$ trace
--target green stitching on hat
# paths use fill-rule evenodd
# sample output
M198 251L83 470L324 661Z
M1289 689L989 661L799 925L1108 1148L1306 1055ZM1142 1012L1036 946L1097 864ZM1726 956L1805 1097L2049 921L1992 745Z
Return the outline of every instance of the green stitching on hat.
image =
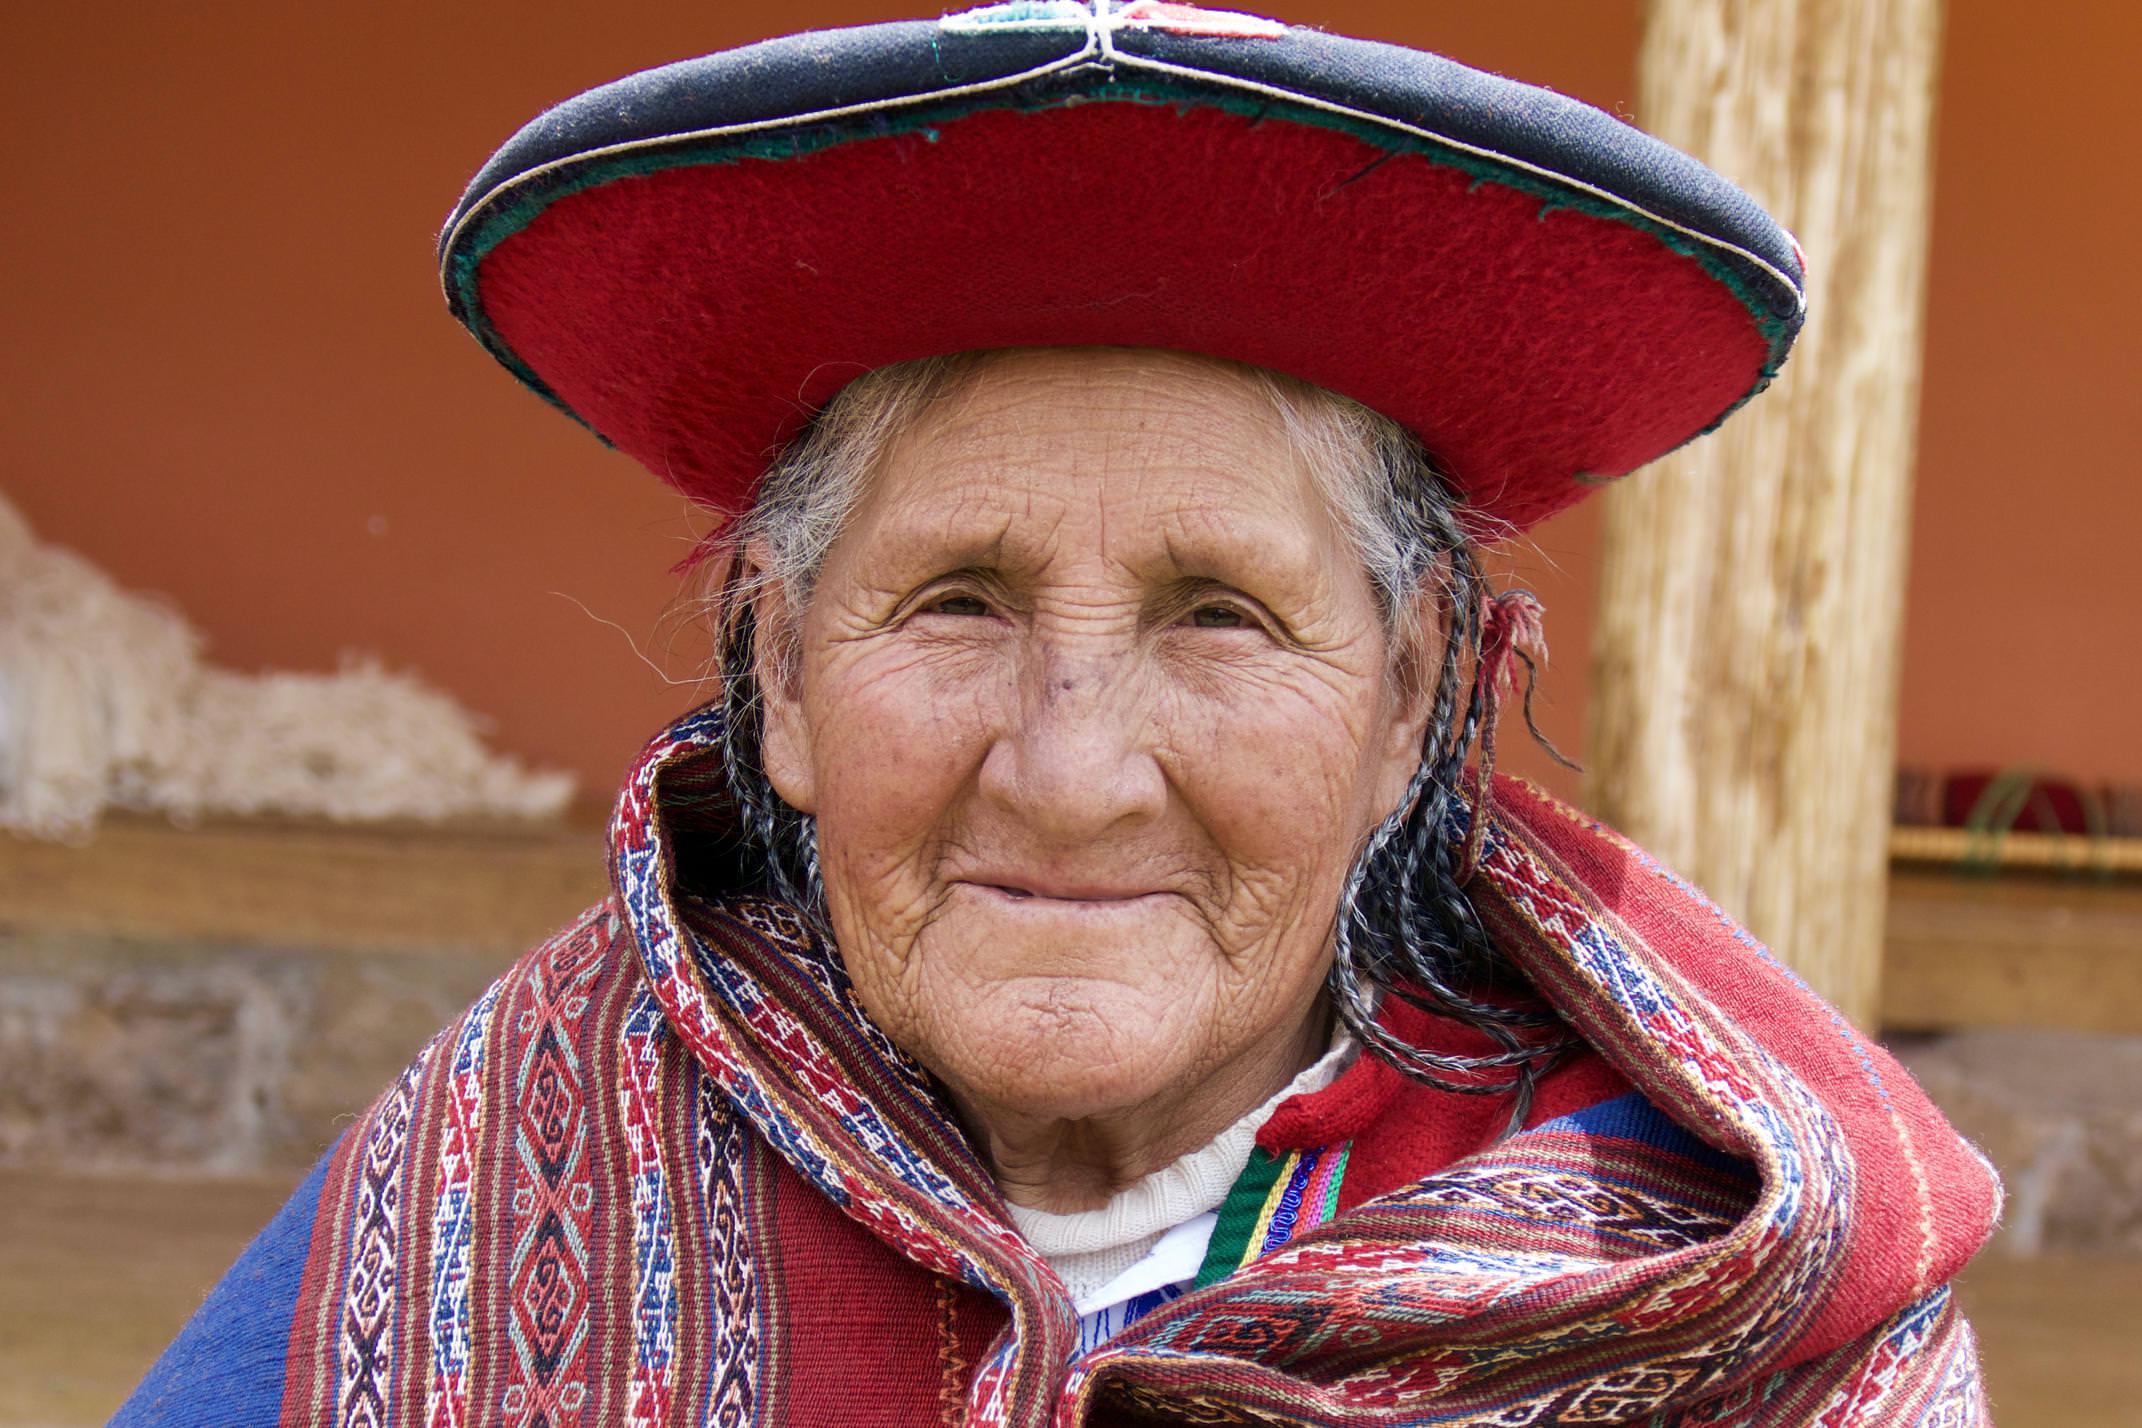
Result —
M988 5L943 16L939 22L939 28L953 32L1014 27L1084 29L1091 18L1091 12L1075 0L1009 0L1005 3Z

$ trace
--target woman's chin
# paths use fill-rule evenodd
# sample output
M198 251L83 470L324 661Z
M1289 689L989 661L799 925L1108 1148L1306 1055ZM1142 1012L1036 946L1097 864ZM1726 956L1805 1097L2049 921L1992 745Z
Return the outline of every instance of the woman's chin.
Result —
M1005 1113L1041 1120L1084 1120L1138 1108L1181 1088L1198 1071L1198 1047L1190 1032L1197 1022L1159 1000L1152 991L1113 984L1085 986L1052 977L1044 995L1020 995L1017 991L970 1006L939 1039L938 1073L962 1096Z

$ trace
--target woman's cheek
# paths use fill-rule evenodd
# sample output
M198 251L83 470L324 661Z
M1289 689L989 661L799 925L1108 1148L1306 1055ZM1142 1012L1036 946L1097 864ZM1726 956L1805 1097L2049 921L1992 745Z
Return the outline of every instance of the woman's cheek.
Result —
M1350 849L1358 829L1364 731L1359 711L1323 681L1269 679L1251 687L1177 701L1167 742L1176 752L1176 783L1233 862L1278 867L1311 863L1335 840Z
M888 647L829 670L822 703L828 722L820 730L821 821L851 825L841 830L880 846L903 825L934 825L986 753L992 683L981 670L948 671L945 660Z

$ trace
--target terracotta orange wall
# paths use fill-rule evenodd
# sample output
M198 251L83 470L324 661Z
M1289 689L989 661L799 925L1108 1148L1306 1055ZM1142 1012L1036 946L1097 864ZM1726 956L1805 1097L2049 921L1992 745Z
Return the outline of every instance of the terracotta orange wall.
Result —
M2142 782L2142 366L2133 327L2142 313L2142 202L2135 152L2142 139L2142 96L2132 65L2142 46L2142 8L2112 0L2044 5L1952 0L1942 88L1925 368L1899 731L1904 757L1932 765L2029 763L2082 775Z
M691 639L663 618L694 523L657 483L516 388L446 319L431 275L429 238L471 170L522 118L583 86L642 66L788 29L918 13L910 4L805 0L777 12L665 1L624 7L439 6L145 5L107 1L16 9L0 71L0 147L11 195L0 231L0 485L47 537L80 549L131 586L166 593L209 633L212 657L235 667L326 667L344 650L371 650L442 685L494 720L499 744L608 788L648 732L694 700ZM2136 366L2114 314L2137 311L2136 195L2101 166L2142 129L2121 66L2142 39L2137 13L2123 6L2028 7L1957 0L1945 85L1925 439L1904 696L1904 753L1934 761L2033 759L2084 773L2142 779L2142 742L2125 737L2142 678L2126 649L2141 591L2130 550L2142 500L2130 470L2136 435ZM1440 49L1628 112L1639 1L1298 0L1286 18ZM1570 749L1579 745L1597 519L1582 509L1544 527L1517 563L1547 601L1559 660L1547 689L1547 730Z

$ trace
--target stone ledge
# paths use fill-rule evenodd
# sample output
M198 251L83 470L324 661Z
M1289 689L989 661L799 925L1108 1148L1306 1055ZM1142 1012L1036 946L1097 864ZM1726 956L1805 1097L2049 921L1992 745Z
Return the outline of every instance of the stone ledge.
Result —
M2001 1172L2006 1196L2002 1224L1990 1252L2007 1256L2086 1254L2142 1257L2142 1037L2007 1029L1986 1029L1931 1037L1892 1037L1890 1047L1956 1127L1983 1150Z
M234 1173L308 1165L429 1039L509 964L512 954L493 951L367 954L341 949L277 948L0 933L0 1164Z

